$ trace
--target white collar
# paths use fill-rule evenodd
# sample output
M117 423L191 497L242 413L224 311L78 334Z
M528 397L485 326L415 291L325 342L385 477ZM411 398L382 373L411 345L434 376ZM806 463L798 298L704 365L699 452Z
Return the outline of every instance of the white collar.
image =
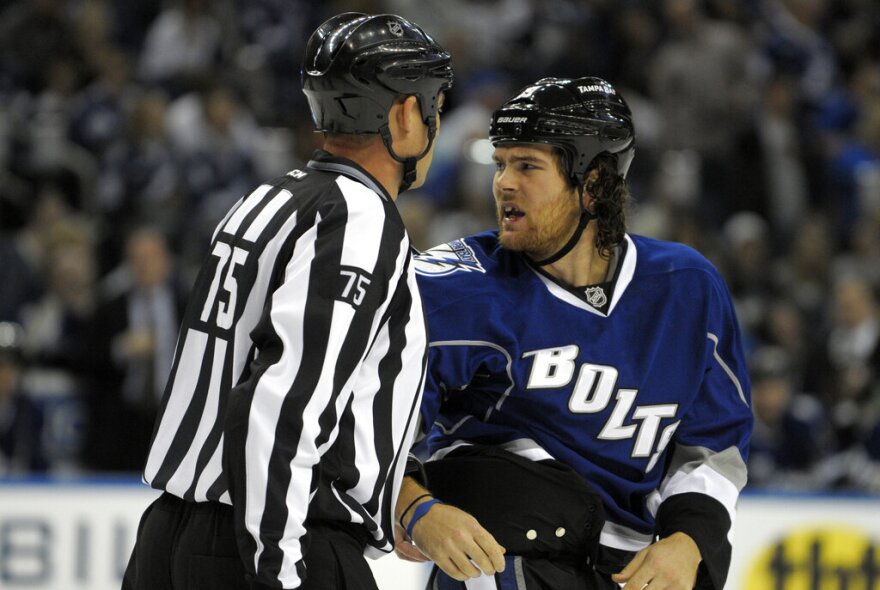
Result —
M597 315L604 317L610 316L632 280L635 271L637 259L637 253L635 245L629 235L625 233L624 238L627 244L626 250L623 259L620 263L619 273L611 295L611 301L606 315L599 311L531 266L529 267L544 283L551 295L571 305Z

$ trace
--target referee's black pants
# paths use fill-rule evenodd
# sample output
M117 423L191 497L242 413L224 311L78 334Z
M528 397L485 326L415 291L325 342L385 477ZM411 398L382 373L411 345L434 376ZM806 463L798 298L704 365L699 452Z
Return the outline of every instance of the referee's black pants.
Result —
M251 585L235 541L232 506L215 502L198 503L185 501L169 493L164 493L145 510L139 525L136 543L123 579L122 590L249 590L266 586ZM363 555L364 545L343 527L309 521L305 524L309 535L309 546L304 558L308 577L299 588L302 590L378 590L372 572Z

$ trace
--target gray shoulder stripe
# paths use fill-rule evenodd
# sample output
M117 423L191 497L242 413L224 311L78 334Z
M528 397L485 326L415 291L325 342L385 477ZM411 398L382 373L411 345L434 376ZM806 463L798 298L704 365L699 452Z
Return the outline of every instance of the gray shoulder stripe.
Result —
M385 191L380 187L370 178L355 168L334 162L322 162L311 160L308 163L308 167L315 169L338 173L356 180L368 187L380 196L383 200L387 200Z
M747 468L738 448L734 446L729 447L720 452L715 452L705 447L677 445L670 462L668 473L671 475L677 472L688 474L704 464L730 481L740 490L745 486L747 479Z
M716 360L731 380L735 386L742 402L748 407L749 405L744 394L742 386L736 375L720 356L717 349L719 341L718 337L715 334L711 333L707 333L707 338L711 340L714 344L713 355Z

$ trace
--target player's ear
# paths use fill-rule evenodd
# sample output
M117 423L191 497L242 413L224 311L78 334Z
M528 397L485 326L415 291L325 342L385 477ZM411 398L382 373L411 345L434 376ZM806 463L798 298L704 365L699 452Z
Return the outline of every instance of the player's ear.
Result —
M596 181L598 180L599 172L598 168L594 168L590 170L584 183L584 189L582 193L583 202L583 206L589 209L594 197L593 191Z

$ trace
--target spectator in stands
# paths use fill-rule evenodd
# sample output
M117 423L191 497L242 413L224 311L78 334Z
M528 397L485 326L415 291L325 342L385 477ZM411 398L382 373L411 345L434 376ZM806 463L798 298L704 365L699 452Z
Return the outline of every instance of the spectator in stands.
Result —
M5 9L0 15L0 70L8 74L17 86L29 93L39 92L44 86L46 66L61 58L78 60L79 51L70 21L65 17L65 0L31 0L8 3L4 3Z
M797 388L803 388L807 383L804 377L806 366L813 354L816 343L816 339L810 335L801 311L792 299L784 295L775 295L768 303L757 334L757 339L761 345L767 345L780 348L785 352L790 363L793 382Z
M84 344L93 309L96 272L92 225L81 216L68 216L53 225L47 239L45 267L46 288L43 295L23 306L21 317L24 333L23 343L28 359L27 377L29 398L41 418L40 447L48 467L54 472L64 472L79 468L82 443L83 398L85 394L86 362L89 352Z
M452 55L467 57L456 62L456 77L466 80L477 72L500 65L523 72L530 65L531 59L523 59L524 52L521 42L528 38L541 4L530 0L423 0L419 2L408 0L388 0L379 3L390 7L388 12L405 14L420 23L430 23L432 32L437 39L441 39ZM568 10L571 3L577 6L578 2L564 2L558 5L557 11ZM530 71L522 75L527 80L533 79ZM378 8L366 10L377 12Z
M857 223L853 231L850 242L851 248L837 256L834 262L834 276L855 275L863 277L868 281L875 293L880 293L880 210L876 214L862 216ZM880 190L876 196L880 200Z
M880 151L880 59L862 59L846 79L846 87L833 94L822 105L819 118L828 178L826 199L828 212L834 224L834 237L837 242L848 246L852 231L861 215L876 214L880 208Z
M0 321L19 321L21 308L29 301L33 301L39 294L41 289L41 283L35 269L29 264L25 253L22 249L24 245L17 240L17 235L12 232L7 233L3 232L0 236Z
M784 293L796 302L808 321L817 325L821 320L828 297L828 286L831 282L832 262L838 251L827 216L812 210L805 215L786 251L782 252L777 251L774 267L768 274L772 276L777 292Z
M71 111L69 133L70 139L87 150L96 157L102 157L108 148L123 137L125 130L127 115L134 101L129 59L124 53L109 46L100 55L96 56L97 73L95 79L82 91L76 97Z
M832 430L816 397L799 392L788 356L780 347L766 346L755 351L750 358L750 374L752 386L752 405L755 417L755 428L751 439L749 465L749 487L811 489L818 483L817 468L824 457L828 456L833 449Z
M323 21L324 7L310 0L234 0L235 11L243 46L235 53L235 59L247 75L248 81L246 91L248 103L262 121L273 126L291 127L304 124L312 132L311 122L302 120L297 117L308 109L299 78L289 74L300 70L303 59L303 52L308 36ZM306 153L310 155L312 150L307 148Z
M105 255L122 251L124 241L130 228L143 224L151 224L168 229L175 227L183 216L180 194L179 166L167 130L168 98L163 91L154 90L146 92L136 100L124 137L110 147L102 161L101 170L96 187L102 220L106 223L103 248ZM104 260L101 268L111 268L119 262L119 256L112 260Z
M254 158L258 129L252 115L232 86L221 82L208 84L203 90L186 94L173 102L168 111L167 127L174 152L179 159L182 197L181 225L178 232L183 237L179 248L192 266L200 264L205 254L204 250L216 225L234 203L257 183ZM277 170L274 174L282 174L288 170Z
M21 322L21 313L25 304L32 303L41 297L45 288L48 254L55 228L60 224L65 224L70 214L70 208L61 194L52 185L47 185L37 192L23 214L26 218L26 224L15 231L0 233L0 321L10 321Z
M661 23L652 14L650 5L642 3L627 3L621 6L614 6L612 10L619 11L619 18L614 22L619 45L616 57L616 72L624 86L632 89L627 95L628 97L636 92L643 95L648 91L649 68L654 54L660 44L662 31Z
M799 95L813 108L831 91L837 72L834 47L822 33L823 20L827 17L829 0L770 0L763 3L761 33L757 43L763 58L768 62L768 66L775 71L792 75L797 79Z
M844 450L865 441L874 425L872 413L868 410L878 403L877 385L880 374L880 320L876 297L865 280L857 275L838 279L833 291L833 303L829 311L831 326L827 333L822 334L824 344L810 364L811 373L809 382L821 387L835 430L840 449Z
M7 322L0 322L0 476L44 471L47 467L41 453L40 438L41 418L24 389L22 377L24 368L24 355L21 341L23 332L18 324Z
M147 82L161 84L174 95L191 88L193 83L210 73L221 57L222 29L219 22L212 13L213 4L205 0L175 0L168 4L151 24L140 55L140 77Z
M803 136L805 127L798 104L795 83L790 76L774 76L767 82L762 91L760 107L756 111L746 131L738 137L736 158L732 169L737 179L733 189L739 207L757 212L768 220L771 232L771 245L776 250L784 248L791 238L810 205L810 177L807 166L811 161Z
M73 208L85 209L91 204L87 201L91 196L90 186L94 179L96 163L89 153L68 139L69 118L75 94L81 82L82 73L76 61L67 56L61 56L43 65L42 74L44 82L39 91L33 94L18 93L9 106L9 114L14 144L10 160L10 168L15 174L37 186L41 182L51 182L60 189Z
M92 226L83 218L69 217L54 225L48 238L45 267L46 289L42 296L24 305L20 315L25 334L24 342L31 364L31 370L60 370L72 379L81 368L83 352L81 344L93 310L96 273Z
M732 180L729 165L736 137L740 134L756 101L754 80L748 67L748 59L752 48L745 32L727 22L707 18L699 0L665 0L662 4L664 20L670 34L651 59L649 89L661 112L663 148L674 150L694 150L699 156L701 199L701 214L707 220L717 223L736 209L731 192Z
M753 337L765 312L769 296L772 292L772 276L768 269L771 265L771 247L769 226L764 218L752 212L741 212L730 217L724 224L722 230L725 245L723 271L736 307L738 316L748 338Z
M89 465L98 469L138 471L143 467L165 381L170 372L178 328L184 302L183 290L176 278L167 241L163 234L151 228L140 228L130 235L126 245L125 265L105 281L103 298L97 307L92 327L92 380L86 458Z

